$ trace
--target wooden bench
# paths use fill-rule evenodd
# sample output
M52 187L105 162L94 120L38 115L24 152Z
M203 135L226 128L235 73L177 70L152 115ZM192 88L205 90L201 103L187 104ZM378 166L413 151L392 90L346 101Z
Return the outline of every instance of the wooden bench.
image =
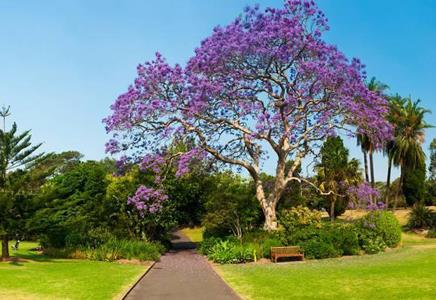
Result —
M278 259L278 258L285 257L294 257L299 259L300 260L304 260L304 253L300 246L287 246L285 247L271 247L271 260L273 260L276 264Z

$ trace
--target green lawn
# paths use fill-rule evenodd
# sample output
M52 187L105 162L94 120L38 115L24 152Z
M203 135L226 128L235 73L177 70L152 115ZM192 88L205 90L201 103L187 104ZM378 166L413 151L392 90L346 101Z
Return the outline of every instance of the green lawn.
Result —
M302 263L266 264L227 265L217 266L217 270L226 281L245 299L403 299L436 299L436 239L426 239L410 234L404 234L403 248L390 250L381 254L339 258L333 259L307 261Z
M121 294L145 271L146 266L140 265L124 265L116 263L112 263L83 260L61 259L51 259L38 254L29 250L37 245L36 243L24 242L20 244L20 251L12 254L21 258L21 260L16 262L0 262L0 299L94 299L118 299Z
M193 242L197 243L202 241L203 240L203 236L204 228L202 227L196 227L192 228L186 228L182 229L182 233L186 236Z

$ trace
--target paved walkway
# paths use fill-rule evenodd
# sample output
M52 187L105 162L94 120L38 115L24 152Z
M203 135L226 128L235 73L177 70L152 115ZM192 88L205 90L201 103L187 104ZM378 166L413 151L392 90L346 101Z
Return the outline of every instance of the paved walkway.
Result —
M233 300L240 299L213 270L209 265L205 258L195 252L195 244L191 242L179 232L177 232L173 241L173 250L162 256L160 262L156 263L149 272L128 295L125 299L132 300L138 300L143 299L152 300L156 299L199 300Z

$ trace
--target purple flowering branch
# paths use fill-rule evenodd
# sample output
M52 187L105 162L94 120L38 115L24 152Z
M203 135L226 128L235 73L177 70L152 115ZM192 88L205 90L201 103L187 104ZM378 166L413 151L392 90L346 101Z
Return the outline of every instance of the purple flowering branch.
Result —
M162 163L158 157L152 159L151 154L164 153L175 138L194 140L197 148L177 156L177 175L182 175L189 171L188 162L193 158L208 155L221 162L244 168L252 177L256 186L256 194L265 214L267 229L274 229L276 225L275 207L288 183L293 180L302 181L295 172L307 156L316 157L319 146L327 137L341 131L351 135L364 132L378 148L392 137L392 128L385 118L388 110L387 101L380 95L369 90L365 84L366 75L364 65L357 59L350 60L334 46L327 43L322 39L323 33L329 29L324 13L318 9L314 1L288 0L281 9L271 8L261 11L258 6L246 9L243 15L224 27L216 27L211 35L203 41L185 67L178 65L170 66L158 52L154 60L138 66L137 77L126 93L120 95L111 107L113 114L104 120L107 131L114 134L114 139L108 142L106 149L110 154L128 153L129 159L155 171L161 171ZM274 153L277 157L275 182L271 193L266 196L260 174L263 161L268 157L268 153ZM293 165L287 169L285 163L293 160Z

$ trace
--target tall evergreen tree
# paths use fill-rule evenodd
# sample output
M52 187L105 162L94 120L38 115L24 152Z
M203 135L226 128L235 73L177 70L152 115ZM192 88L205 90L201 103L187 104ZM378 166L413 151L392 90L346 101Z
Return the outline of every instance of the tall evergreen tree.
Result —
M339 213L343 213L348 203L346 195L346 191L350 185L354 185L361 181L361 176L359 170L359 164L357 160L353 159L349 162L349 151L344 145L342 139L339 137L329 137L323 145L320 152L321 156L321 161L316 167L318 183L322 191L330 194L323 196L328 201L328 210L331 220L334 220Z
M42 158L43 154L33 155L41 145L40 143L34 146L30 143L31 137L30 130L19 134L17 131L17 126L15 122L9 131L6 131L6 118L10 115L9 108L4 108L0 111L0 115L3 119L3 129L0 129L0 235L2 239L2 259L9 258L9 249L8 244L10 237L10 233L11 229L9 225L14 223L10 220L16 218L13 207L15 198L10 194L13 183L12 181L13 175L18 170L22 172L32 167Z

